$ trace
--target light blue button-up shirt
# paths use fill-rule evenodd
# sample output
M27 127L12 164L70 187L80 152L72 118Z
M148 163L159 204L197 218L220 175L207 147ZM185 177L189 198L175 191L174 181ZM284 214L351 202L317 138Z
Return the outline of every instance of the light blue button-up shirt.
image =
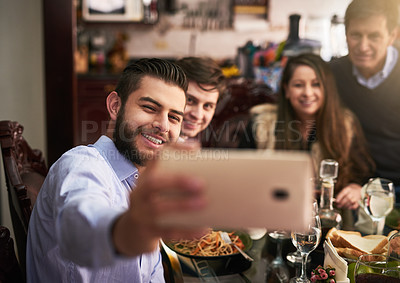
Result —
M394 68L397 62L398 58L398 52L396 48L392 46L388 46L387 51L387 53L385 63L383 69L378 72L374 75L368 79L362 76L358 69L353 65L353 74L356 78L359 84L366 87L366 88L373 89L380 85L390 74Z
M30 221L27 246L27 276L28 282L97 282L132 282L136 283L147 282L164 282L162 263L159 250L136 257L124 257L117 255L112 244L111 233L112 226L117 217L128 208L129 195L138 177L138 172L134 165L118 152L112 140L103 135L94 145L86 146L79 146L65 153L51 168L38 196Z

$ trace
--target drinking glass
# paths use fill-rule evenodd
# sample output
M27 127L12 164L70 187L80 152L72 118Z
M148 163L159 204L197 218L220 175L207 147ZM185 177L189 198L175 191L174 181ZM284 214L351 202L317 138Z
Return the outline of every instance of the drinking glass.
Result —
M399 259L394 258L379 254L364 254L359 257L357 261L355 266L354 273L355 283L374 283L378 282L387 283L400 283L400 263Z
M374 229L376 234L382 235L384 226L384 220L387 215L392 211L395 200L395 196L393 183L390 180L381 178L371 178L368 182L363 195L363 203L365 212L370 216L374 224Z
M277 244L276 253L276 257L272 261L267 267L266 282L276 282L285 283L289 282L290 273L288 267L285 263L282 257L282 241L286 239L290 239L290 233L285 231L277 230L278 231L269 232L268 234L271 238L275 240Z
M388 256L393 257L391 258L396 258L400 260L400 232L398 232L394 234L389 238L388 249Z
M288 253L286 257L287 261L293 265L294 266L301 264L302 260L302 256L299 250L297 250L294 252ZM313 199L312 207L313 211L313 213L315 212L318 216L319 212L318 203L316 199ZM307 259L307 263L308 263L312 260L311 259L309 256ZM313 183L316 181L312 180ZM297 274L297 269L296 271L296 276Z
M312 215L310 223L305 231L292 231L291 235L292 243L297 249L300 253L302 257L302 264L301 273L300 277L295 277L290 280L291 283L296 283L309 282L311 281L307 278L306 271L307 259L309 254L317 247L320 241L321 237L321 225L317 209L316 204L313 204Z
M343 221L341 215L339 211L333 208L334 192L334 187L335 181L338 175L338 162L332 159L325 159L321 161L320 166L319 174L320 178L320 202L319 215L321 223L322 233L321 241L317 249L324 251L323 245L326 236L329 230L334 227L337 229L341 229Z

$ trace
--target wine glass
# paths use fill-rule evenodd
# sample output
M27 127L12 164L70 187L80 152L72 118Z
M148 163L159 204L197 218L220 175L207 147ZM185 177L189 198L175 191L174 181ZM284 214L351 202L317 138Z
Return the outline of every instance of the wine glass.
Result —
M286 257L287 261L293 265L296 266L301 264L302 262L302 256L299 250L298 249L294 252L288 253ZM319 211L317 199L313 199L312 207L313 211L313 213L315 212L318 216L319 212ZM307 259L307 265L311 260L311 258L309 256ZM297 269L296 271L296 277L297 275ZM315 182L313 179L312 182Z
M384 226L384 220L387 215L392 211L395 199L394 187L392 181L382 178L373 178L369 180L367 185L363 194L363 203L365 212L370 216L374 224L374 229L378 235L382 235Z
M400 281L400 263L399 259L394 258L379 254L364 254L359 257L356 263L354 271L354 275L355 283L374 283L378 282L399 283Z
M321 237L321 224L316 203L313 203L312 215L311 220L307 228L303 231L292 231L291 236L292 242L293 244L301 254L302 258L302 264L301 273L300 277L295 277L290 280L291 283L310 282L306 274L306 268L308 255L317 247L320 241Z
M276 253L276 257L272 261L267 267L266 282L273 282L288 283L290 275L288 267L285 263L282 257L282 241L286 239L290 239L290 233L285 231L278 230L267 233L271 238L275 240L277 244Z

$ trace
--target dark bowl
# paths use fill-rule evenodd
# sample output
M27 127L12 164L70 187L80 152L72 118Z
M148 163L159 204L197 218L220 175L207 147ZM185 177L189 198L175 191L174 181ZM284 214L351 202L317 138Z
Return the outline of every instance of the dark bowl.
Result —
M251 262L247 260L239 253L229 255L213 256L198 256L186 254L176 251L171 243L165 243L169 248L176 253L180 262L184 273L188 273L194 276L198 276L198 272L199 273L207 274L211 268L211 273L214 272L216 276L240 273L246 270L251 267ZM242 231L235 231L235 234L239 236L245 246L243 250L245 252L250 250L253 244L252 240L248 234Z

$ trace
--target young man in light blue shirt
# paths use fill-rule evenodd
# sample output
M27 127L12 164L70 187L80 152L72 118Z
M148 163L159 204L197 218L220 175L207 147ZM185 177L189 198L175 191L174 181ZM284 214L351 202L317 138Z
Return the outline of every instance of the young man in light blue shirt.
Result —
M141 59L125 69L115 90L108 95L106 103L110 118L110 124L107 135L103 136L93 145L76 147L65 153L51 168L39 194L30 221L27 246L27 282L164 282L162 263L159 248L159 239L173 237L190 237L196 235L201 231L164 228L157 225L157 217L172 211L183 211L200 209L205 205L202 182L194 177L167 174L158 171L154 163L158 152L166 145L177 140L180 132L185 104L186 78L182 70L176 65L164 60L156 59ZM161 192L165 193L174 190L183 191L186 198L177 200L160 197Z

